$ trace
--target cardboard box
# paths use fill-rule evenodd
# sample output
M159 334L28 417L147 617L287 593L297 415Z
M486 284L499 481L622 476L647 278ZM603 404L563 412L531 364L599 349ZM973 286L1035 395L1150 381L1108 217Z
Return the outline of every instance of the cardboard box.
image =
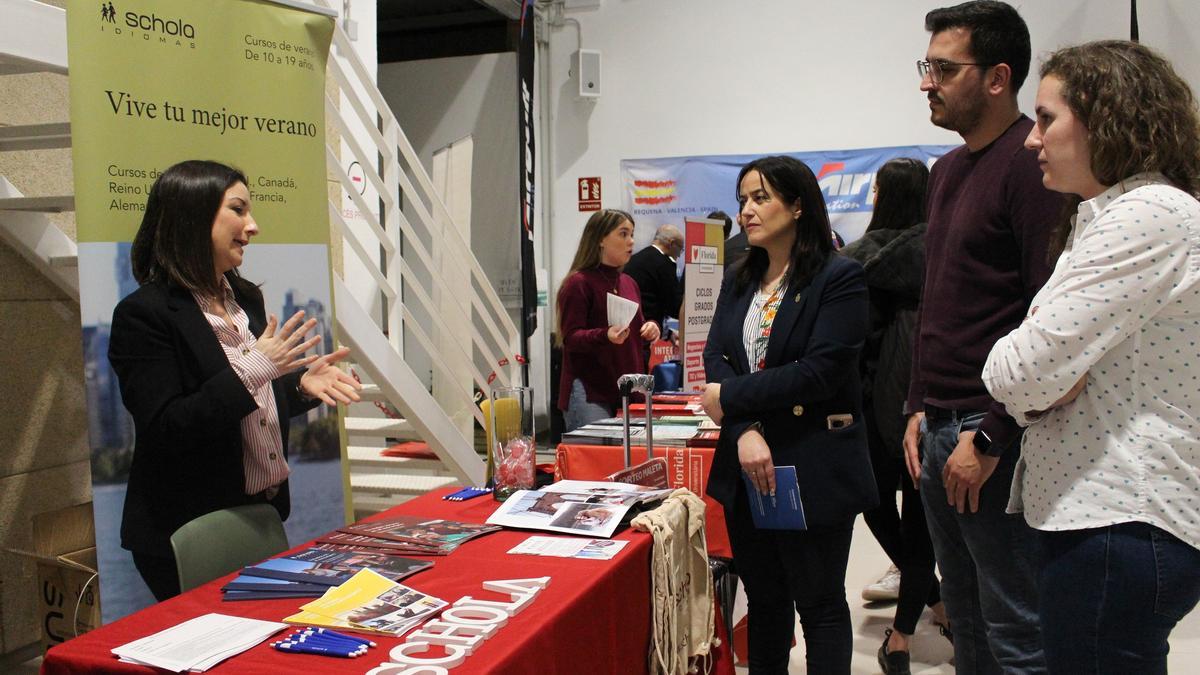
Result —
M11 550L17 554L37 562L37 618L42 630L43 648L47 649L100 625L100 605L92 503L87 503L37 515L33 519L33 551Z

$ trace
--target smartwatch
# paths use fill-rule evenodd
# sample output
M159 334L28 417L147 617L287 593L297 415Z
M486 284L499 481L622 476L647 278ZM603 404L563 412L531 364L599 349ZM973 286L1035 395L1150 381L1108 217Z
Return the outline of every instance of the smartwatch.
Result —
M977 428L973 437L973 444L977 451L985 455L992 457L999 457L1003 452L1003 447L994 443L990 436L980 428Z

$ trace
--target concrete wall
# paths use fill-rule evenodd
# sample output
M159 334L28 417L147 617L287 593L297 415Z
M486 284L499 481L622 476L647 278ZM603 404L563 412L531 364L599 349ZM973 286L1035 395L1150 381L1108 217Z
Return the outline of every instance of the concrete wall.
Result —
M29 549L32 542L32 518L40 513L92 500L79 307L8 246L0 243L0 333L4 343L0 353L0 408L5 423L0 424L0 512L6 515L0 519L0 654L11 653L40 639L40 624L35 612L36 589L33 565L3 550L9 548ZM0 75L0 126L68 121L67 77L49 74ZM28 197L72 194L70 151L63 150L0 153L0 172ZM74 237L75 228L72 213L52 217L63 230Z

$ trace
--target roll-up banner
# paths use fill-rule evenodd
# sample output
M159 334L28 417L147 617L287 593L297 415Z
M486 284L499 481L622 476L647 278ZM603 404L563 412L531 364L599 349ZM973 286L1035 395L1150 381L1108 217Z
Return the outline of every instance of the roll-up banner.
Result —
M522 7L518 61L519 140L521 145L519 152L521 227L520 234L520 258L522 286L522 354L529 355L529 338L537 327L537 291L533 239L533 211L534 207L535 151L533 122L534 110L533 94L534 90L535 32L534 9L532 0L523 0ZM528 380L527 365L523 369Z
M703 351L715 312L716 302L720 291L725 261L724 256L723 221L697 218L685 218L685 249L683 257L685 268L682 310L679 318L681 339L680 350L683 368L682 389L686 391L702 390L706 381L703 360Z
M322 352L334 345L325 151L324 87L327 55L334 26L333 12L281 0L69 0L67 17L73 157L79 249L80 295L103 621L109 622L154 602L118 539L134 432L106 355L113 307L137 287L129 266L130 243L141 221L149 189L161 171L186 159L210 159L237 167L248 175L254 215L261 231L247 248L240 275L262 286L268 312L285 318L301 308L318 321ZM295 544L345 523L345 501L336 412L324 406L291 421L289 457L292 512L284 527Z

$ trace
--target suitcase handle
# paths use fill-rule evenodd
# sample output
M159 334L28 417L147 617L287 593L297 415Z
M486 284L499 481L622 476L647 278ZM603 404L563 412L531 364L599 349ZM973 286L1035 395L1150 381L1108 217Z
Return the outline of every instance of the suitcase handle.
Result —
M624 468L631 467L631 458L629 398L632 392L641 392L645 394L646 400L646 435L647 461L652 458L652 398L654 386L654 376L647 374L625 374L618 378L617 385L622 397L623 419Z

